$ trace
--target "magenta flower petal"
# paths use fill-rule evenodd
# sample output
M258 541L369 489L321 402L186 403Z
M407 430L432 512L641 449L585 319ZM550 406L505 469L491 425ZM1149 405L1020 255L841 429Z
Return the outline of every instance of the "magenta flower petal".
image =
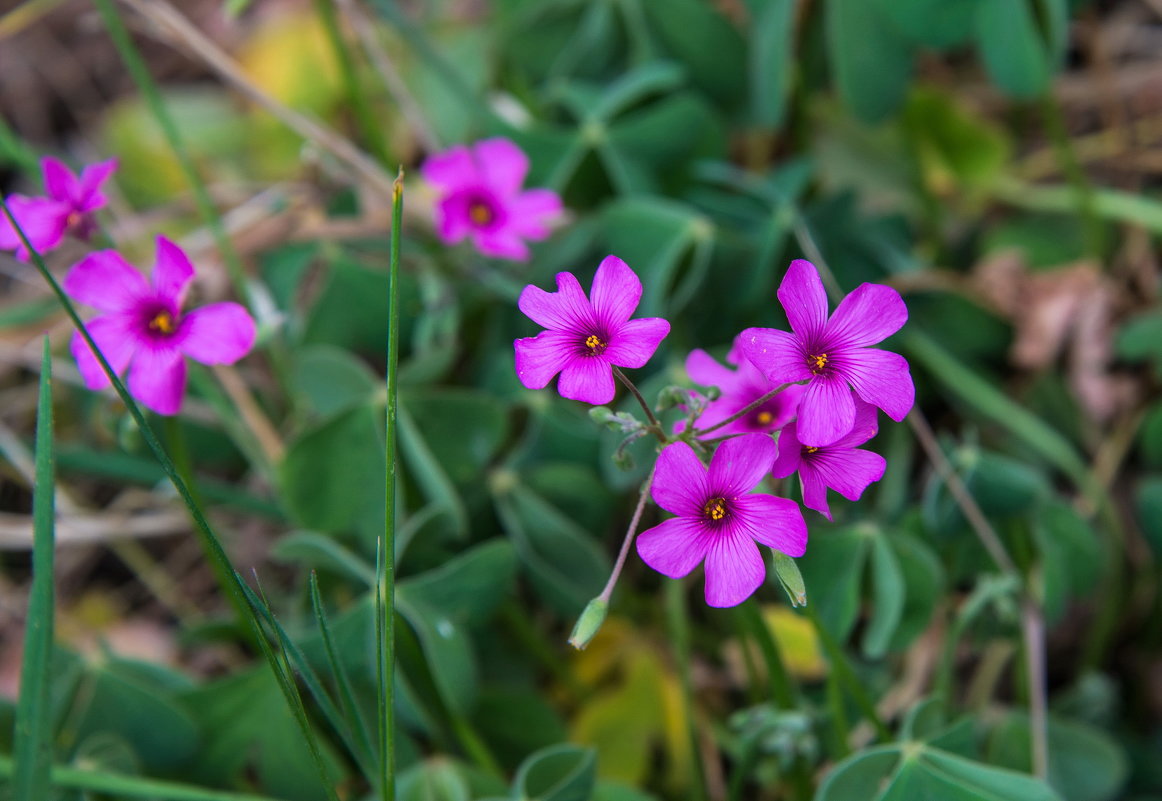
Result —
M557 293L550 293L533 285L526 285L518 300L518 309L537 324L549 329L563 331L585 325L591 315L591 307L582 288L574 275L566 271L556 274Z
M509 208L511 226L519 236L533 240L541 240L547 238L551 232L550 223L561 215L563 206L560 196L551 190L543 189L533 189L524 192L510 201Z
M805 553L808 536L806 524L798 504L789 499L763 494L753 494L736 499L734 506L737 514L744 522L746 535L758 542L793 557L799 557Z
M421 167L421 173L428 182L449 189L456 189L466 184L478 181L479 177L476 165L467 147L461 145L454 147L443 153L432 156L425 160Z
M20 195L12 195L6 201L9 209L24 235L37 253L42 255L55 248L61 241L68 225L69 205L47 198L37 197L31 198ZM30 261L31 253L6 215L0 212L0 249L14 251L17 258L22 261Z
M591 300L593 308L601 322L612 328L622 325L628 320L638 305L642 292L641 282L625 262L613 255L609 255L602 260L595 275L591 290Z
M636 368L643 367L655 353L660 343L670 332L670 324L662 318L642 318L626 322L619 328L619 337L610 343L603 355L613 363L623 367Z
M558 382L558 392L562 397L595 405L607 404L612 401L616 393L615 385L610 365L605 360L581 356L576 356L569 359L562 368Z
M41 161L42 172L47 193L52 199L69 204L70 206L75 205L81 194L81 186L74 173L65 165L57 159L50 157L44 157Z
M666 446L658 456L655 468L655 479L651 486L651 495L655 503L671 513L685 517L697 517L701 515L709 491L707 487L707 470L689 445L679 441Z
M829 448L853 448L868 441L878 433L877 408L872 404L857 400L855 404L856 410L852 430L846 435L830 445Z
M171 241L159 235L156 242L157 246L156 259L152 277L154 287L160 296L173 301L177 305L181 305L185 292L195 273L194 267L183 251Z
M800 468L800 479L804 505L824 515L829 521L833 519L827 498L827 486L821 476L810 468L806 469Z
M733 383L736 379L736 372L722 365L705 351L697 349L690 352L685 363L686 372L692 382L702 386L712 386L721 389Z
M826 292L817 271L810 262L799 259L791 262L777 292L778 297L785 310L792 328L801 339L810 340L822 333L828 318L828 305Z
M745 357L775 384L810 380L814 375L807 366L806 355L799 339L794 334L774 329L751 328L743 331L739 336L739 347Z
M705 598L708 605L720 608L737 606L751 596L763 583L765 576L765 563L756 545L749 537L724 535L715 539L708 550L705 561Z
M118 167L118 159L110 159L103 162L87 166L83 169L79 181L79 193L77 200L79 209L83 212L91 212L103 207L107 202L100 188L103 184Z
M74 266L66 275L62 284L65 292L78 302L106 312L121 312L132 308L143 298L152 293L144 276L113 249L91 253Z
M880 408L897 422L902 421L914 404L915 389L911 378L907 361L900 355L879 349L861 348L846 356L844 370L846 376L860 398Z
M796 423L790 422L780 431L777 443L778 452L771 469L772 476L776 478L784 478L791 475L799 468L801 461L801 452L802 446L795 434Z
M809 384L800 404L798 423L798 435L801 442L810 446L825 446L837 441L851 430L855 416L855 406L851 390L845 381L832 376L824 376L821 381L819 376Z
M908 313L900 294L893 288L882 285L864 283L843 299L826 325L824 336L826 341L844 348L863 347L877 343L898 331L907 321Z
M861 449L821 449L808 460L808 466L801 469L801 476L809 471L814 473L823 484L839 493L850 501L857 501L869 484L881 480L886 468L886 461L880 454Z
M713 540L696 522L685 517L677 517L664 521L660 524L641 533L636 540L636 550L645 563L655 570L670 578L681 578L689 574L704 558Z
M722 443L714 455L707 479L711 491L730 497L744 495L757 485L770 470L777 451L775 443L768 435L757 434L733 438Z
M516 353L515 359L516 373L523 386L530 389L544 389L571 358L575 348L575 338L569 334L558 331L542 331L538 336L515 340L514 346Z
M473 241L479 251L484 255L524 262L530 258L531 253L528 247L520 237L514 232L503 230L495 231L477 231L472 233Z
M518 194L528 172L529 162L524 152L510 140L497 138L479 141L472 147L475 157L482 170L486 174L489 184L497 188L506 195Z
M187 373L185 361L178 350L142 348L135 355L129 374L128 389L133 396L148 408L161 415L175 415L180 411L184 394Z
M184 354L204 364L233 364L242 358L252 349L256 336L256 322L241 305L233 302L223 302L205 306L191 311L183 316L175 336L178 346Z
M122 315L110 315L96 318L86 323L86 328L115 373L119 375L124 373L138 345L127 329L126 321ZM70 349L82 377L87 387L92 390L99 390L109 386L110 382L94 353L79 331L73 333L70 345Z

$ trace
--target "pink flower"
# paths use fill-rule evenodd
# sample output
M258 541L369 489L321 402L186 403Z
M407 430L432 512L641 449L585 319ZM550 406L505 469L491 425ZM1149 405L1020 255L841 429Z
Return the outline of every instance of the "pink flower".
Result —
M765 494L749 494L770 469L777 448L768 435L748 434L725 441L716 452L707 471L689 445L679 441L664 448L658 458L652 488L652 498L660 506L678 516L640 533L636 549L646 565L671 578L683 578L705 559L705 599L710 606L733 607L746 599L764 582L766 565L755 541L792 556L804 555L808 531L797 503Z
M691 351L686 360L687 374L694 383L704 386L715 386L721 391L718 399L711 401L693 425L698 429L710 427L734 415L778 386L770 381L748 360L741 355L737 338L726 358L727 363L738 366L734 371L722 365L702 349ZM743 417L712 432L708 437L717 437L733 434L757 432L769 433L779 430L795 416L805 386L791 385Z
M117 252L110 250L94 252L75 265L64 278L64 290L77 301L94 307L105 313L85 324L90 334L114 370L119 376L129 369L128 389L135 399L159 414L172 415L180 411L186 380L185 356L206 364L232 364L248 353L253 345L256 332L254 320L241 305L231 302L214 303L182 314L181 307L194 273L193 265L176 245L159 235L151 284ZM70 346L86 386L96 391L110 384L92 350L77 331Z
M864 283L847 296L829 318L826 294L816 268L805 260L792 261L777 293L794 333L762 328L746 329L740 336L742 353L774 384L808 381L799 409L798 435L801 442L814 446L831 445L853 429L856 409L849 385L859 397L883 410L894 420L901 421L914 403L914 388L906 360L897 354L869 347L897 331L907 320L907 310L898 292L887 286Z
M805 505L832 519L827 499L827 489L832 488L851 501L857 501L869 484L882 479L886 466L885 458L873 452L856 448L876 435L878 430L875 406L857 401L853 428L849 433L830 445L817 447L803 445L798 438L796 422L789 423L781 432L778 441L778 454L771 472L777 478L784 478L798 470Z
M481 254L521 261L527 261L531 253L523 240L543 240L550 235L549 223L561 213L561 199L555 192L545 189L521 190L529 165L527 156L511 141L501 138L480 141L470 147L461 145L427 159L420 168L424 178L442 191L435 213L437 230L444 243L453 244L469 236Z
M520 382L529 389L542 389L559 373L558 391L564 397L596 405L610 403L615 394L612 366L639 368L646 364L670 329L669 322L660 318L629 319L641 299L642 286L636 274L619 258L609 255L600 263L592 284L590 301L572 273L562 272L556 275L558 292L550 293L532 285L526 286L517 302L520 310L538 324L548 329L533 337L515 340L515 369Z
M110 160L85 167L79 178L63 164L55 159L47 157L41 161L47 197L32 197L13 195L7 199L10 210L30 243L38 253L48 252L59 245L67 232L85 240L91 235L94 225L92 214L107 203L99 188L117 167L116 159ZM26 261L30 258L30 253L6 215L0 214L0 250L15 250L17 258Z

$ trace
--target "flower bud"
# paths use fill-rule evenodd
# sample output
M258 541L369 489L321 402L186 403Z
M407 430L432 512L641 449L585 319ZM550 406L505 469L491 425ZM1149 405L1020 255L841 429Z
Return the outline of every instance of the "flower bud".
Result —
M568 642L578 649L584 649L588 643L598 631L603 623L608 609L608 603L600 598L595 598L589 602L576 623Z

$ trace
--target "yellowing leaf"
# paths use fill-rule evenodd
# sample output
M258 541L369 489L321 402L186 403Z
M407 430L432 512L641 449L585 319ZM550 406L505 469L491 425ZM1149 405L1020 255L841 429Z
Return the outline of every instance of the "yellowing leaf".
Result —
M776 642L787 670L797 678L810 680L819 679L825 676L827 671L815 630L810 622L787 607L778 605L770 605L763 608L763 618Z
M262 90L282 103L297 109L323 113L331 108L341 93L339 70L317 15L306 10L267 20L241 50L239 59L245 72Z

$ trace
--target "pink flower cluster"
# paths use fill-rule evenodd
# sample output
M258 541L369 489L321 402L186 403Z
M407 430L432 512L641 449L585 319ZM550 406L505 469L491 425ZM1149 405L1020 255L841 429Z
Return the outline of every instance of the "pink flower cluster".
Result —
M63 289L75 300L103 312L84 326L115 374L128 373L129 393L148 408L165 416L180 412L186 385L186 357L208 364L234 364L252 349L256 335L255 321L241 305L231 302L216 303L186 312L181 309L196 270L184 252L168 239L158 236L156 261L150 282L115 250L92 252L71 268L63 280ZM84 167L79 177L56 159L44 158L42 165L47 197L11 196L5 201L27 242L40 255L56 248L67 233L86 240L97 226L93 214L107 203L100 188L116 169L115 159ZM86 386L96 391L111 384L95 353L78 330L71 340L71 350ZM14 250L18 258L27 261L32 254L6 215L0 215L0 249Z
M885 472L884 457L859 447L877 434L877 407L899 422L914 405L914 389L907 363L900 355L870 347L896 332L908 318L900 295L888 286L864 284L848 295L831 315L819 273L807 260L791 263L777 293L793 330L751 328L740 333L723 366L702 350L691 351L686 361L687 374L698 385L718 388L717 398L701 401L669 437L655 425L653 433L663 441L650 491L656 504L676 516L640 533L636 549L645 563L666 576L679 579L704 562L706 602L713 607L733 607L749 597L763 583L767 569L756 542L795 557L805 553L808 532L798 503L754 490L766 477L783 478L798 473L804 505L831 518L827 489L854 501ZM671 327L660 318L631 319L643 289L634 271L613 255L600 264L588 298L572 273L558 273L554 294L530 285L520 294L519 309L547 330L515 341L515 372L525 388L542 389L559 373L558 390L563 397L606 405L615 397L614 368L645 366ZM701 457L719 443L706 467Z

